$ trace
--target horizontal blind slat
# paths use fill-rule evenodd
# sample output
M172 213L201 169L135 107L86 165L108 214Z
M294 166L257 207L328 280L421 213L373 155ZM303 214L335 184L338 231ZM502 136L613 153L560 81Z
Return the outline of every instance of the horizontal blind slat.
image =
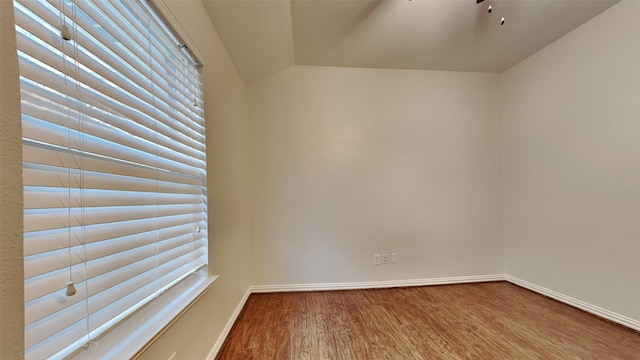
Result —
M187 244L183 246L174 248L159 255L162 261L160 266L153 266L156 260L152 257L120 267L108 275L94 276L85 282L78 282L76 286L78 291L89 296L89 306L90 320L100 317L104 319L104 315L100 316L100 312L108 311L111 318L126 309L123 305L124 299L128 303L141 301L145 297L151 294L149 287L155 280L159 283L152 287L165 286L171 279L190 272L203 263L200 259L192 257ZM26 329L31 342L29 346L45 339L45 335L52 327L59 331L69 326L85 317L83 300L72 302L57 311L51 311L57 300L62 294L57 295L53 294L49 298L31 302L27 304L33 312L43 316L36 318L29 318L32 322L26 322ZM60 318L61 313L68 309L76 316L67 316ZM163 277L172 272L181 272L169 278ZM103 324L105 320L101 320L101 322L93 325L92 329ZM147 291L141 292L145 287ZM123 291L113 291L119 289Z
M200 164L204 159L204 151L200 148L203 144L198 143L186 145L182 144L166 145L170 140L162 135L156 134L149 128L140 125L127 118L89 106L85 104L80 104L77 100L65 97L62 93L50 88L46 88L28 79L23 77L21 81L23 112L39 119L47 119L57 124L64 125L74 125L73 128L78 129L78 122L79 116L76 109L82 107L82 118L98 122L104 126L96 129L112 128L130 136L130 141L135 143L143 141L155 144L160 143L159 150L169 149L162 154L171 158L171 153L175 152L176 159L192 158L198 159ZM122 136L117 136L118 140L127 139ZM62 115L74 116L68 119ZM136 147L133 143L129 146Z
M82 45L77 58L70 47L64 47L62 51L70 58L74 58L83 65L120 86L144 101L152 102L163 111L169 113L178 118L185 127L182 131L198 131L198 125L188 118L192 111L192 104L185 101L179 102L173 97L169 98L175 101L168 102L165 98L153 98L154 89L160 88L169 91L165 84L154 84L145 72L145 68L127 63L118 62L118 55L111 51L110 42L103 38L102 42L92 36L100 34L93 27L84 25L75 34L75 40ZM53 49L58 48L61 41L58 32L54 30L52 25L45 27L35 20L27 17L24 13L18 12L24 31L18 33L18 43L23 47L29 45L25 41L34 43L38 41L38 46L35 51L40 50L44 51L42 44L50 46L57 56L62 52ZM44 56L61 63L60 57L49 54ZM109 61L108 66L104 61ZM24 37L31 34L28 38Z
M150 244L126 256L119 255L117 266L113 266L108 259L99 259L88 263L89 280L76 281L76 288L83 293L89 294L90 299L94 299L107 296L114 300L123 295L112 291L113 287L122 285L136 289L157 278L155 271L158 259L155 253L154 244ZM26 318L26 324L35 323L64 309L68 305L56 306L55 301L47 300L53 297L59 297L60 294L50 293L39 299L30 300L27 304L32 310ZM189 251L178 247L190 242L178 239L177 244L180 244L166 250L165 258L172 259L184 257ZM90 313L100 310L101 306L91 301L90 306ZM130 287L134 285L126 280L131 279L138 279L134 287ZM71 304L83 300L71 298ZM143 284L138 281L142 278L148 278Z
M25 279L25 300L27 304L40 301L39 299L52 297L61 294L68 279L69 274L69 270L58 266L58 270L54 270L44 274ZM98 262L92 260L87 262L87 269L83 262L76 261L76 264L71 267L72 274L78 283L82 283L89 276L98 276L113 270L113 268L103 266ZM145 261L156 256L153 242L140 243L139 248L132 248L136 251L130 254L124 259L116 259L126 266L137 266ZM192 241L194 251L201 248L206 248L206 240L204 236ZM67 256L63 255L59 260L62 262L68 262ZM184 240L178 243L181 244L186 243ZM155 266L156 262L154 259L153 263ZM185 235L178 235L179 238ZM136 274L133 271L130 275Z
M106 137L98 137L87 132L80 133L76 130L72 130L51 122L42 120L23 114L23 121L24 127L23 136L33 141L40 142L47 142L58 147L76 150L117 161L136 164L147 167L154 167L164 171L194 176L198 176L201 170L197 167L198 161L193 165L165 157L160 158L156 155L162 151L154 152L159 148L150 144L146 151L137 149L122 145L123 141L118 141L118 136ZM111 131L105 129L104 134ZM91 124L84 123L88 128ZM51 136L56 139L51 141Z
M72 207L78 207L82 205L89 207L122 206L151 205L159 204L160 205L193 204L202 203L204 195L184 193L154 193L152 188L147 191L130 191L126 192L120 191L81 189L75 188L67 189L56 187L25 187L24 198L25 209L48 209L55 208L62 209ZM153 198L154 195L158 197Z
M194 66L190 68L194 71L188 72L184 71L184 66L178 59L187 60L183 53L176 44L165 42L161 42L158 37L151 37L153 49L159 53L164 53L168 51L172 56L162 58L165 62L170 62L172 66L167 66L168 73L158 72L162 75L171 75L163 78L169 84L172 89L184 89L180 93L182 96L175 100L182 100L180 104L187 105L180 110L186 110L185 113L189 114L199 107L193 107L193 97L194 93L198 96L199 84ZM130 21L128 22L139 29L150 26L147 24L142 24L138 21L134 21L132 12L126 10L131 8L128 3L112 2L104 5L110 6ZM185 121L184 125L198 132L202 125L193 121ZM162 26L152 19L152 26L159 30ZM190 119L188 115L185 119ZM153 64L157 66L158 62Z
M207 208L205 137L200 72L165 25L152 14L146 1L113 2L83 2L14 0L23 116L25 299L25 355L28 360L66 355L78 348L88 336L95 337L196 269L207 264ZM71 276L79 292L71 298L63 295L65 284ZM71 41L63 41L59 35L62 23L70 27Z
M100 190L115 190L135 192L146 192L155 190L160 193L170 193L198 195L203 195L204 190L201 186L197 186L179 183L170 182L120 175L73 169L68 169L59 167L33 164L25 164L23 171L23 183L29 187L59 187L63 188L74 187L75 183L70 182L69 178L82 178L85 189Z
M146 63L155 62L158 64L164 64L167 60L166 56L153 45L155 38L147 35L146 30L150 27L142 20L133 19L128 9L124 9L125 4L114 2L104 2L88 3L89 2L79 5L84 12L98 22L103 18L102 25L106 28L113 28L117 27L118 32L122 35L116 40ZM175 75L175 70L168 65L163 73L157 75L169 83ZM141 14L142 10L136 13ZM161 69L165 66L159 66Z
M135 121L150 129L155 129L161 136L157 139L171 139L183 144L192 143L199 143L182 133L174 130L171 126L173 119L160 112L154 112L149 104L128 97L113 86L108 86L93 75L85 70L80 69L80 75L84 82L78 82L79 92L74 88L65 90L72 92L73 101L77 101L78 97L89 105L107 112L116 112L130 120ZM33 81L38 82L51 89L65 89L65 73L70 78L74 78L73 71L67 67L56 69L57 63L38 63L29 55L20 51L19 56L22 76ZM156 121L149 113L158 116L166 121ZM172 141L166 141L162 143L171 147Z
M77 239L81 239L83 244L89 244L118 237L122 237L154 231L158 228L166 228L193 223L197 222L191 214L183 214L159 218L157 221L153 219L144 219L123 221L116 226L112 224L103 224L81 227L81 226L65 229L49 230L29 233L25 234L24 250L26 256L68 247L69 239L73 240L72 246L76 245L78 241Z
M192 166L201 166L205 155L196 149L188 146L174 146L170 148L164 145L169 139L160 139L149 129L137 126L132 126L128 119L117 117L90 107L84 107L82 114L78 114L76 102L68 106L62 105L66 99L59 94L36 87L30 82L23 80L22 105L23 113L35 119L44 120L57 125L70 127L74 129L80 129L81 123L83 132L125 145L134 149L150 153L154 152L165 158L183 162ZM46 101L47 108L42 107Z
M35 142L29 142L24 144L23 149L23 158L26 163L63 167L67 167L73 169L80 169L78 157L82 156L82 169L95 172L99 172L154 180L187 184L195 186L205 186L202 176L203 172L202 170L200 176L194 176L187 174L182 174L132 163L127 163L115 160L110 158L102 157L92 154L83 154L77 151ZM69 155L75 155L75 157Z
M97 259L119 254L128 251L135 250L149 244L158 242L160 251L166 250L167 246L172 246L176 244L190 241L194 243L194 247L206 246L206 239L202 233L193 234L197 223L190 223L154 231L106 240L83 246L74 246L32 255L25 257L25 279L33 278L73 266ZM39 294L45 294L48 292L39 290ZM72 256L81 252L82 256ZM33 300L32 294L26 297ZM70 251L72 255L69 260Z
M114 223L121 221L146 219L176 215L187 214L197 215L203 210L199 204L176 204L174 205L163 205L159 206L151 205L143 205L121 206L116 209L113 207L99 207L71 208L68 210L63 210L58 208L50 209L46 209L26 210L24 217L28 225L23 228L25 232L39 231L66 228L70 225L66 223L68 218L83 218L82 224L85 226Z

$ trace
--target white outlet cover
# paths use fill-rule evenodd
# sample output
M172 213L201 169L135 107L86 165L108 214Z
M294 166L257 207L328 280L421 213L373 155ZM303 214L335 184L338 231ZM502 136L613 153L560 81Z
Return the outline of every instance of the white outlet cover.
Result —
M398 261L398 253L392 253L391 256L391 263L397 263Z
M380 254L374 254L374 265L380 265L381 263L381 258Z
M390 260L389 254L383 254L382 257L382 262L383 264L387 264L391 261Z

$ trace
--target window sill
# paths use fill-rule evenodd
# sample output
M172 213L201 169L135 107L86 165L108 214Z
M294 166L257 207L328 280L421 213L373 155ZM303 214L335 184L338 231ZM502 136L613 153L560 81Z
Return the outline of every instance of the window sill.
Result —
M208 275L208 269L205 267L191 277L184 280L170 289L158 298L148 304L92 343L88 347L73 354L70 358L79 360L112 359L127 359L137 357L158 337L199 299L210 289L212 284L219 277L215 275Z

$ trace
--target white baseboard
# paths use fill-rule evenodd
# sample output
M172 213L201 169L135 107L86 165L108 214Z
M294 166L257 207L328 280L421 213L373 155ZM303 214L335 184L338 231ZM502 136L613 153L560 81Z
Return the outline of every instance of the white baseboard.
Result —
M399 280L360 282L334 283L300 284L268 285L255 285L250 287L251 293L284 292L311 291L340 290L365 289L378 288L406 287L413 286L437 285L496 281L501 281L505 279L503 274L493 274L491 275L463 276L459 277L432 278L422 279Z
M585 302L565 295L543 287L509 275L505 275L504 279L509 282L559 301L609 320L640 332L640 321L618 314L608 310Z
M206 359L209 360L214 360L224 343L231 330L244 306L249 297L251 293L251 287L249 287L241 299L218 338L216 342L210 351Z

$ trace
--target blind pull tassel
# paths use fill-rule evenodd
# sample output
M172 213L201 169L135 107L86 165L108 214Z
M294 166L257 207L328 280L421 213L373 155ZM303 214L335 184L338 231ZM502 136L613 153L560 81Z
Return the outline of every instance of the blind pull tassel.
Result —
M69 41L72 39L72 35L70 30L68 26L65 24L63 24L60 30L61 36L65 41Z
M69 281L66 286L66 288L65 295L68 297L74 296L76 293L76 289L73 281Z

